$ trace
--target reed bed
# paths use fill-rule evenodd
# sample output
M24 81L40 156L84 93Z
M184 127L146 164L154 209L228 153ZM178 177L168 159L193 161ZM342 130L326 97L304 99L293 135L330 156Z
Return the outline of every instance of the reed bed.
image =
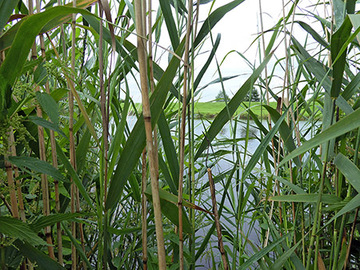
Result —
M281 15L271 28L263 28L263 1L259 0L259 34L247 43L258 50L257 60L248 59L239 51L232 51L223 59L217 58L221 35L214 34L214 27L230 13L242 8L243 0L232 0L217 6L219 1L142 1L109 0L45 1L0 1L0 266L4 269L360 269L359 231L360 179L359 154L360 148L359 49L360 16L356 1L316 1L309 6L303 1L282 1ZM199 97L212 84L218 85L223 94L227 93L226 80L239 80L240 75L229 77L223 75L222 62L233 53L249 65L251 71L232 97L220 105L211 119L198 113ZM141 107L131 97L137 86L142 93ZM259 91L261 102L251 102L253 88ZM216 80L206 81L206 72L216 73ZM203 10L210 10L204 21L198 18ZM206 54L206 61L198 60Z

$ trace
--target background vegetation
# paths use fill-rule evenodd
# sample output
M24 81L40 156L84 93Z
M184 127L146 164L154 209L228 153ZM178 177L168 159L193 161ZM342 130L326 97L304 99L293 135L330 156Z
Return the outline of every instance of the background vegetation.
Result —
M212 29L230 11L245 0L233 0L210 12L205 21L198 22L198 14L204 4L213 5L215 1L206 1L160 0L156 11L151 2L118 0L109 2L105 0L51 1L0 1L0 184L0 264L3 269L202 269L206 267L216 269L334 269L359 268L359 179L360 111L358 62L360 21L356 1L314 1L318 13L299 7L301 1L283 2L283 15L271 29L262 29L252 46L258 46L259 61L247 79L212 121L196 120L196 98L203 90L199 85L216 54L222 36L213 36ZM261 110L266 111L267 121L262 121L262 113L256 113L251 101L243 102L254 86L262 92ZM130 98L130 78L135 78L142 92L142 112ZM211 51L206 51L207 61L197 70L197 58L206 42L211 43ZM163 35L169 36L171 45L165 49L166 66L158 64L164 51L159 43ZM321 26L320 30L296 18L300 11ZM273 79L277 70L283 73L281 90ZM307 38L298 38L293 25L301 26ZM247 109L245 122L241 117L240 106ZM223 82L221 68L218 64L218 82ZM262 23L261 0L259 2L260 18ZM242 125L246 132L237 132Z

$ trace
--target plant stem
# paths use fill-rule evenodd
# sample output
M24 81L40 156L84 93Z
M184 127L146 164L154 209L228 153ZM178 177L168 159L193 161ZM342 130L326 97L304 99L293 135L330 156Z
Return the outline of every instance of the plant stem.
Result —
M156 235L157 241L158 253L159 269L166 269L166 259L165 252L163 231L160 199L157 167L156 160L157 150L154 146L152 134L152 130L150 106L148 90L147 65L145 38L145 15L143 10L144 1L139 0L135 0L135 4L136 22L138 62L139 63L142 98L143 113L146 136L146 144L149 157L150 173L152 192L152 196L155 220Z

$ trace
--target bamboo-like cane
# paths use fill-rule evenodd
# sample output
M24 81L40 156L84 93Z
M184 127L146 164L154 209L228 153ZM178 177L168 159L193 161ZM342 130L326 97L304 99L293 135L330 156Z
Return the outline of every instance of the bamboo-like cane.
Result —
M224 247L222 237L221 229L221 225L219 220L219 216L217 207L215 191L215 185L213 180L211 168L207 168L209 183L213 208L214 217L218 240L218 246L221 254L224 270L228 270L230 268L229 267Z
M184 241L183 237L182 206L183 188L184 166L185 139L185 132L187 99L188 75L189 68L188 64L189 52L189 48L192 18L192 0L189 0L188 3L189 8L187 22L187 27L185 45L184 68L183 96L182 107L182 115L180 133L180 141L179 170L178 199L178 204L179 226L178 230L179 234L179 269L184 269L183 241Z
M148 91L147 65L145 35L145 16L143 6L145 1L135 0L136 26L138 49L137 47L138 55L138 59L140 72L140 76L142 95L143 114L146 134L146 144L149 157L150 173L152 192L152 197L154 212L157 243L158 253L159 269L166 269L166 260L164 243L161 210L158 179L158 174L156 162L156 150L154 146L152 134L151 118L150 105Z
M70 146L69 144L70 150L70 162L76 171L76 160L75 145L73 129L74 123L73 125L74 119L74 103L73 99L74 99L72 91L69 91L69 134ZM76 16L74 13L72 16L72 21L71 25L72 31L71 56L71 68L73 72L73 83L75 80L75 54L76 48L75 44L76 34ZM72 178L71 180L71 212L74 213L76 212L76 186ZM71 246L72 254L71 253L72 265L72 269L77 269L77 253L75 245L72 242ZM73 221L71 224L71 231L74 238L76 239L76 222ZM76 7L76 0L73 0L73 7L77 8Z
M49 191L47 175L41 173L41 185L43 200L43 212L44 216L48 216L50 214ZM38 125L39 152L40 156L40 160L46 161L44 131L42 126ZM55 259L54 250L52 243L52 238L50 225L44 228L47 244L48 242L48 248L49 256L53 259ZM36 59L37 57L36 43L34 41L31 51L32 55L32 59ZM34 10L33 9L33 0L28 1L29 10L29 14L33 14ZM41 109L39 105L36 106L37 117L42 118L42 113ZM40 91L39 86L35 86L35 91Z
M13 169L16 180L17 195L18 201L19 210L20 218L23 222L24 221L26 220L25 211L24 205L22 192L21 189L21 181L18 179L19 175L18 169L15 165L13 168ZM12 156L16 156L15 138L14 137L13 129L11 126L10 130L10 134L9 138L11 143L10 146L11 150L11 154Z
M13 166L7 160L7 154L5 157L5 166L7 175L8 185L10 196L10 205L11 213L13 217L18 219L19 217L18 207L18 203L16 195L15 188L13 170ZM10 128L10 130L8 133L8 139L10 146L13 142L10 133L12 130L12 128ZM9 154L11 154L11 145L9 148Z
M146 157L146 149L144 149L142 155L142 203L141 201L142 207L142 215L141 213L142 219L142 247L143 253L142 257L143 263L143 270L147 270L147 263L148 259L147 254L147 202L145 193L147 182Z
M60 222L58 222L57 225L57 233L58 255L58 259L60 264L63 265L62 241L62 231ZM50 130L50 140L52 152L52 161L53 167L57 168L58 166L56 147L55 135L53 130ZM59 184L58 179L54 179L55 191L55 199L56 211L59 213L60 209ZM40 40L41 54L44 60L46 57L44 38L43 35L40 35ZM49 83L50 82L46 81L45 86L46 91L49 95L50 94L50 90ZM37 10L37 12L40 12L40 4L41 6L40 0L36 0Z

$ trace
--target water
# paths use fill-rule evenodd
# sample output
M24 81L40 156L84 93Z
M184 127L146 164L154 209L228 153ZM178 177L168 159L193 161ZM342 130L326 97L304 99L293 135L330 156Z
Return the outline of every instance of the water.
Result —
M250 139L246 144L245 140L238 140L237 144L242 162L247 163L261 142L258 138L262 137L260 132L253 121L249 121L249 125L244 121L240 121L235 124L233 121L231 126L229 121L219 133L216 139L211 144L211 148L203 152L208 153L210 157L213 152L221 150L226 150L232 152L231 146L222 144L216 142L221 142L227 139L238 139L245 138L248 129ZM212 167L214 177L233 168L236 157L231 152L222 156L216 161L216 165ZM249 228L249 221L244 220L241 224L241 230L253 244L257 245L261 244L254 228ZM221 220L222 226L235 234L236 228L231 222L235 223L234 213L236 213L236 208L233 213L224 211ZM209 247L196 263L198 265L196 269L212 269L213 265ZM212 211L211 199L210 195L210 191L208 188L201 193L201 197L196 204L209 211ZM238 199L235 184L231 183L229 188L233 195L232 199L227 198L224 204L225 208L231 209L238 204ZM206 130L210 126L211 122L195 120L194 134L195 138L202 135ZM212 250L214 254L216 263L221 260L220 254L217 247L216 229L212 235L211 242ZM217 203L220 203L223 193L225 179L215 185ZM208 182L207 173L201 177L199 173L195 176L196 182L196 188L199 188ZM201 227L196 233L197 242L207 234L211 225ZM198 169L206 170L206 158L202 159L197 166ZM130 128L134 126L136 118L130 115L128 123ZM299 124L300 131L307 125L304 121ZM224 242L232 251L232 245L225 241ZM172 131L172 136L178 136L176 131ZM308 139L312 136L309 133L304 137ZM266 120L261 123L267 128ZM250 196L248 201L253 202L253 197ZM259 226L255 221L255 229ZM209 159L208 164L212 163ZM236 130L233 129L236 125Z

